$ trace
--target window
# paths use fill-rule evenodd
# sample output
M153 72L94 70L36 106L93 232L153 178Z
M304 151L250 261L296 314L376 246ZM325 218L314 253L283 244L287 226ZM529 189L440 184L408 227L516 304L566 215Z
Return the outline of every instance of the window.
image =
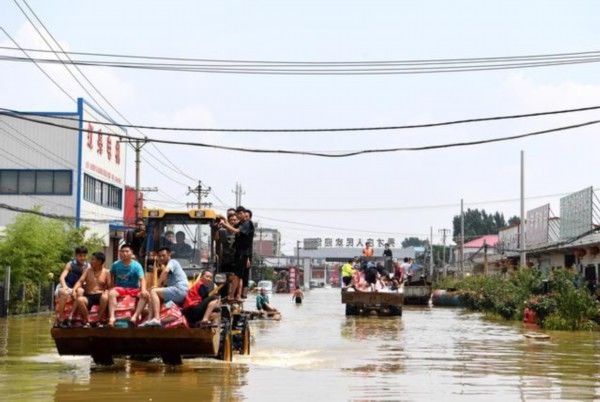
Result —
M0 194L57 195L72 195L72 171L64 170L24 170L9 169L0 171Z
M18 171L0 171L0 193L5 194L13 194L17 193L18 189Z
M53 172L45 171L43 172L37 172L36 176L35 187L35 193L52 193L53 189Z
M84 176L84 200L99 205L110 208L118 209L122 209L122 188L107 183L86 174Z

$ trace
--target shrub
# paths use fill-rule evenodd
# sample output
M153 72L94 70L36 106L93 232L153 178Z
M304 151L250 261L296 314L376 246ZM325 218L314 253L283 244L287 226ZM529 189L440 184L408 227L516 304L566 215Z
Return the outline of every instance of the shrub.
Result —
M598 328L600 321L600 305L585 287L577 287L579 282L576 275L564 269L555 270L546 282L538 269L523 268L518 271L507 276L498 275L485 277L481 276L466 277L456 285L460 292L461 302L467 308L497 315L509 320L522 319L524 306L533 309L537 314L542 326L549 329L574 330L590 330ZM546 287L551 291L547 294L543 294Z

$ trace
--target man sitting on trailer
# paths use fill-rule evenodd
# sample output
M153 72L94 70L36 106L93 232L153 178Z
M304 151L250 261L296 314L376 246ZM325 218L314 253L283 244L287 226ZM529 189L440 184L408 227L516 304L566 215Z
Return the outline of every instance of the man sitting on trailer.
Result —
M94 305L98 305L98 318L102 317L106 312L108 301L108 290L111 286L111 276L109 271L103 266L106 259L104 253L100 252L92 253L91 268L85 271L73 288L73 291L76 295L79 288L84 288L84 295L76 298L74 306L74 312L78 312L81 316L85 328L89 328L89 312Z
M203 270L201 276L189 290L183 304L183 312L190 326L205 326L210 324L210 317L213 312L219 308L220 301L213 282L213 274L208 270Z
M163 247L158 250L157 258L157 262L163 269L155 287L150 290L150 303L152 318L144 323L143 326L154 327L152 326L161 327L160 317L161 303L171 301L179 305L181 305L185 299L188 291L188 284L187 277L181 266L177 260L171 259L171 250L167 247ZM146 300L141 299L138 303L137 308L130 320L134 323L139 319L146 304ZM167 287L159 287L165 285Z
M149 298L149 294L146 288L146 282L142 266L136 261L132 259L133 255L131 245L126 243L121 246L119 253L120 260L113 263L110 271L112 275L112 283L116 286L109 291L109 319L108 323L109 327L114 327L115 323L115 312L117 305L117 296L125 296L138 297L143 299L147 302Z
M88 251L86 247L81 246L75 249L75 258L66 264L60 276L58 284L55 291L55 295L58 299L58 307L56 313L56 326L69 327L70 325L70 319L66 320L61 323L59 322L64 311L66 303L72 298L76 298L78 295L73 293L73 288L84 272L89 267L89 263L86 261Z

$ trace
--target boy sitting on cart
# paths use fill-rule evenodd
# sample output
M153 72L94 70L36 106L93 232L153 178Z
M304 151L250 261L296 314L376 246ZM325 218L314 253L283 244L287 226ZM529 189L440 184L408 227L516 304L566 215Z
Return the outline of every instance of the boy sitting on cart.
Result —
M149 294L146 288L146 284L144 272L142 267L137 261L133 260L133 252L130 244L123 244L119 251L120 260L116 261L112 266L110 271L112 275L112 283L116 286L110 290L108 295L109 299L109 319L108 323L109 327L115 327L115 311L117 307L117 296L128 296L140 298L148 302L149 298Z

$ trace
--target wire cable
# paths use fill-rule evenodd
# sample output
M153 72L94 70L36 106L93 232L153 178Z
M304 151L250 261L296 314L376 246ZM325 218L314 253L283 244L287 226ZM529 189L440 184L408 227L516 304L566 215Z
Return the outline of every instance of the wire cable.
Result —
M160 71L229 74L275 75L301 75L305 76L314 75L406 75L440 73L450 73L473 72L534 68L556 66L575 65L600 62L600 56L595 56L562 60L550 60L523 62L514 62L490 64L479 64L448 66L420 67L387 67L377 66L373 67L323 68L306 67L300 68L284 66L247 67L241 66L189 66L177 64L138 63L110 61L92 61L72 59L66 63L73 65L92 67L100 67ZM64 64L63 60L43 58L25 58L17 56L0 55L0 60L11 62L33 62L47 64Z
M115 125L125 128L129 128L151 130L176 131L203 132L232 132L285 133L330 132L365 131L400 130L410 129L429 128L453 125L473 123L527 118L554 115L592 111L600 109L600 105L584 107L527 113L523 114L501 115L476 118L470 118L438 122L419 124L412 124L385 126L350 127L334 128L299 128L295 129L283 128L268 129L248 128L211 128L189 127L176 127L144 125L127 123L107 123L91 120L83 120L84 123L111 125ZM58 119L74 121L79 121L79 119L63 116L57 116ZM0 107L0 111L12 112L18 115L19 111Z
M478 140L409 147L400 147L358 150L350 152L332 153L275 149L251 148L229 146L196 142L190 142L148 138L143 141L148 142L152 142L165 144L190 146L213 149L251 153L264 154L298 155L331 158L342 158L368 154L375 154L399 152L410 152L470 146L509 141L570 130L593 125L600 123L599 119L586 122L565 126L508 136ZM52 122L35 119L31 117L10 112L0 109L0 115L6 115L14 118L67 129L78 131L78 129ZM110 133L103 133L106 135L115 137L126 140L129 138L123 135Z
M251 60L229 59L191 58L179 57L157 56L123 54L92 52L85 52L71 51L67 52L63 50L63 54L75 55L94 56L112 58L125 58L155 60L186 61L212 63L272 64L295 65L360 65L383 64L435 64L459 62L469 63L476 62L488 62L512 60L527 60L544 58L557 58L598 55L600 51L589 51L558 53L525 55L511 56L495 56L463 58L412 59L400 60L377 60L355 61L292 61L270 60ZM42 53L47 53L51 51L43 49L26 48L27 51ZM9 50L18 50L17 48L6 46L0 46L0 49Z

